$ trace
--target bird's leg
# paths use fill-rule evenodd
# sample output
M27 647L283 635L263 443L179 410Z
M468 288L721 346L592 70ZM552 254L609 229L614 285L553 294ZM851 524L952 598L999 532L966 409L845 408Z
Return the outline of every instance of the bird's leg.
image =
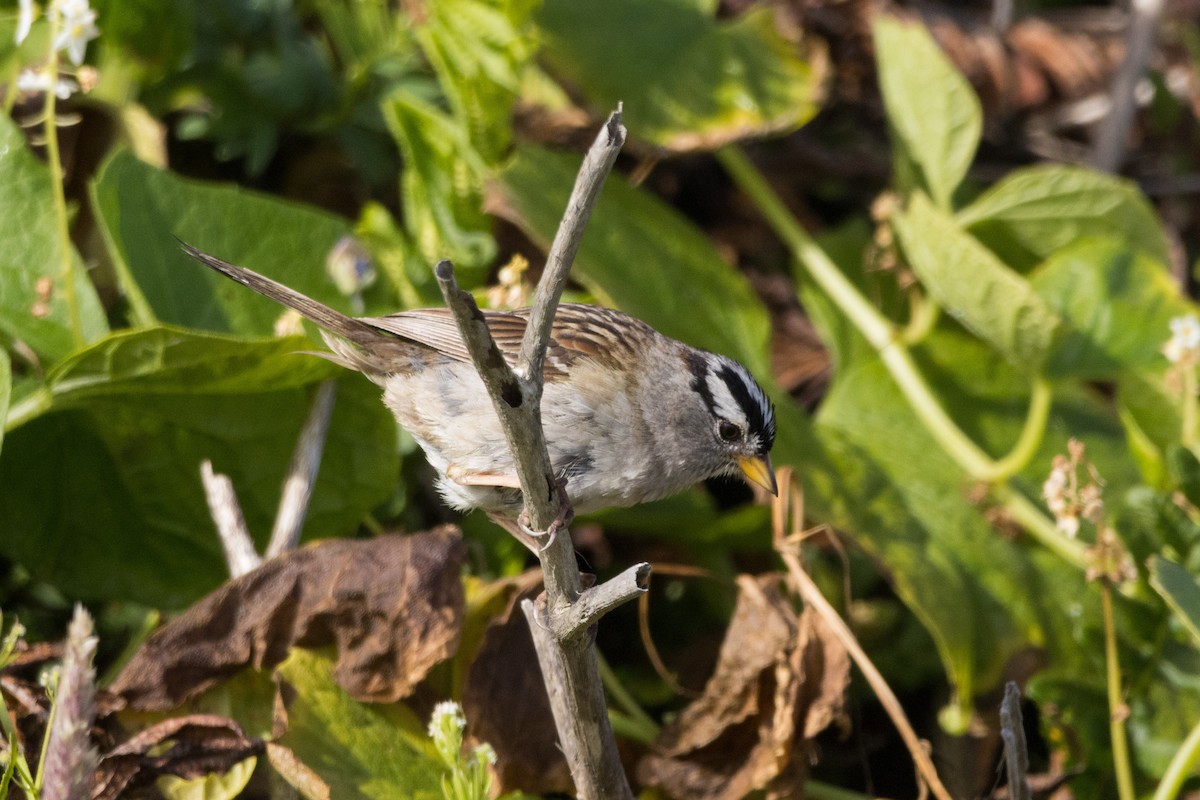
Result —
M548 549L554 542L559 531L568 527L574 518L574 511L566 490L567 479L562 477L555 480L555 487L559 500L559 511L546 530L541 532L530 530L527 510L523 508L518 517L516 524L524 536L534 541L545 539L546 543L537 549L538 553Z

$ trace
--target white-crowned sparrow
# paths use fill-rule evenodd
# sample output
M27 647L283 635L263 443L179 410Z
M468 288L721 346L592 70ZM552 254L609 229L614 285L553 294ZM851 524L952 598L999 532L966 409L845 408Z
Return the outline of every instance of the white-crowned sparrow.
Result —
M729 358L690 347L660 334L641 321L613 309L565 303L558 306L545 363L542 421L551 461L578 513L666 497L709 477L739 472L773 493L777 488L769 457L775 436L774 409L766 394L743 366ZM384 402L418 442L440 477L438 486L447 503L459 510L479 508L498 519L514 519L522 508L521 493L509 449L489 397L472 364L451 314L444 308L413 310L382 317L352 318L247 269L233 265L184 244L185 251L201 263L303 315L329 333L330 360L363 373L384 389ZM528 309L511 312L483 311L496 344L512 364L520 345L529 313Z

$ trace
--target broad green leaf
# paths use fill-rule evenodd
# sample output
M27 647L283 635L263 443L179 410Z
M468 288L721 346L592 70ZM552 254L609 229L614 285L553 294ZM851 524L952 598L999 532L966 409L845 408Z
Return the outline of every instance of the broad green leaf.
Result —
M121 150L108 160L91 187L93 206L135 315L144 323L160 322L210 330L269 335L283 310L279 306L197 264L180 250L180 239L224 259L264 273L316 299L347 311L351 308L324 269L326 257L337 241L349 232L345 222L329 214L227 185L208 184L186 179L138 161L130 152Z
M24 133L6 116L0 116L0 231L0 323L0 339L22 340L37 353L52 362L76 350L64 277L49 169L27 148ZM107 333L107 321L95 290L82 268L77 254L71 247L72 283L84 343L94 341Z
M647 322L664 334L741 360L763 381L769 374L767 355L769 324L767 314L742 275L718 256L711 243L694 225L665 204L614 175L609 177L583 238L571 275L599 298ZM535 242L547 248L555 233L579 166L579 158L528 146L520 150L510 166L499 175L493 185L492 210L520 227Z
M1200 647L1200 581L1186 568L1159 555L1153 555L1150 560L1150 582L1193 638L1193 643Z
M841 466L835 476L818 478L806 470L806 484L815 489L808 502L818 510L828 505L833 524L853 530L855 540L885 564L897 592L931 632L947 672L966 704L974 692L987 691L1001 675L996 669L1007 657L1032 643L1047 648L1056 659L1076 645L1055 623L1062 610L1031 587L1056 585L1078 570L1045 552L999 535L986 515L987 508L973 502L961 468L946 455L917 418L876 355L865 353L842 369L821 406L816 430L823 450ZM1027 409L1027 382L1019 372L968 335L938 331L916 355L919 367L959 426L987 451L999 456L1015 443ZM1055 453L1065 451L1067 437L1077 434L1088 441L1088 453L1116 493L1139 478L1127 463L1120 430L1103 405L1083 391L1065 387L1057 394L1045 442L1016 485L1033 498Z
M278 741L290 749L331 788L331 797L381 800L442 800L441 764L424 734L425 724L402 704L366 705L353 700L331 678L333 662L324 656L297 648L278 669L278 673L296 692L287 712L288 730Z
M305 528L305 537L341 535L355 528L366 513L390 495L398 469L394 425L374 386L319 359L294 352L308 345L302 338L253 342L163 328L118 333L72 358L48 375L46 386L12 406L0 470L0 552L75 598L132 599L152 606L179 608L220 583L227 574L199 479L199 463L206 458L232 479L250 530L261 546L271 530L283 480L316 382L341 375L337 399Z
M1200 717L1200 651L1194 641L1185 644L1168 636L1145 669L1126 684L1139 688L1128 691L1126 701L1130 708L1129 727L1131 749L1141 772L1149 776L1162 776Z
M1177 287L1160 264L1115 240L1089 238L1062 249L1030 275L1030 283L1039 296L1069 324L1050 355L1045 371L1052 377L1111 378L1129 370L1154 369L1167 365L1160 350L1170 336L1169 320L1192 311L1191 305L1181 298Z
M1038 374L1056 340L1060 322L1057 315L1021 276L1009 269L975 239L960 228L953 218L937 208L920 192L913 194L906 210L894 218L894 226L908 262L928 292L945 310L1015 365L1030 374Z
M546 37L545 56L556 69L581 87L593 107L606 113L623 101L630 134L671 150L714 149L735 140L774 131L786 131L802 125L815 114L819 84L810 66L797 53L797 46L778 32L771 9L755 9L729 21L715 21L711 5L690 0L666 0L650 3L633 0L599 3L547 0L536 17Z
M420 252L431 264L447 257L461 270L460 280L470 286L483 280L485 268L495 255L496 245L490 233L490 221L481 208L481 188L486 166L470 142L464 125L431 103L407 91L398 91L384 100L382 106L384 118L404 157L405 167L400 178L406 228Z
M982 114L979 101L967 81L942 52L925 27L919 23L902 21L885 15L877 15L873 30L880 85L894 142L897 178L906 193L916 189L924 189L943 210L950 210L952 197L971 165L982 131Z
M1075 241L1090 236L1114 237L1128 248L1164 265L1169 263L1168 247L1163 230L1151 206L1132 182L1109 175L1071 166L1045 165L1015 171L991 188L958 214L958 221L1012 267L1022 269L1033 266Z

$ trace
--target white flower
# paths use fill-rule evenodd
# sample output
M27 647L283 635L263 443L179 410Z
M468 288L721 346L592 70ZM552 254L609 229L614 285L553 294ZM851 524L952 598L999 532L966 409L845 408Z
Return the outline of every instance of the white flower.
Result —
M95 11L91 9L87 0L57 0L52 7L52 12L58 15L58 34L53 45L56 50L64 50L72 63L78 66L83 62L88 41L98 37L99 31L95 24L96 16Z
M19 14L17 27L15 35L15 42L19 45L26 39L30 32L35 14L35 9L32 0L19 0Z
M1185 361L1193 362L1200 359L1200 319L1194 313L1174 318L1169 323L1172 336L1163 347L1163 354L1173 363L1179 363Z
M52 77L48 72L41 70L26 69L19 74L16 81L16 87L18 91L26 93L38 93L53 91L57 97L65 100L80 88L74 80L68 78Z
M438 702L432 713L429 728L431 737L437 738L439 732L443 731L448 727L455 731L460 732L465 728L466 721L461 708L458 703L451 701Z
M497 755L495 749L489 744L483 743L472 748L472 756L479 764L495 765L497 761Z

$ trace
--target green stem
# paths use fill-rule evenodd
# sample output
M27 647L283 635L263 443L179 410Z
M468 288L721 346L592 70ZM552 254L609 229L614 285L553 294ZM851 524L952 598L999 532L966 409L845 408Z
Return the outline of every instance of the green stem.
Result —
M52 46L46 69L52 84L45 92L44 117L43 122L48 164L51 174L51 185L54 204L60 263L60 280L67 305L69 322L76 347L82 347L85 343L80 312L76 294L69 227L69 221L65 193L64 178L57 134L56 111L56 96L53 83L57 78L59 61L58 52ZM48 16L50 23L49 37L51 44L57 38L58 16L52 12Z
M1073 564L1084 567L1082 545L1064 536L1045 515L1005 482L1029 463L1043 439L1053 395L1048 383L1039 378L1033 382L1029 409L1021 434L1010 453L998 460L992 458L958 427L942 406L917 367L905 342L931 320L914 321L904 333L873 307L796 220L757 169L739 148L730 146L717 151L717 159L752 200L801 265L875 349L910 406L938 443L974 480L995 484L994 489L1013 514L1038 540Z
M856 326L874 348L881 351L893 343L896 337L895 326L872 306L795 219L743 152L738 148L731 146L717 150L716 157L738 184L752 199L775 231L821 287Z
M1014 521L1021 525L1029 535L1065 561L1080 569L1087 569L1086 547L1081 541L1069 538L1036 506L1024 495L1005 482L992 486L992 495L1006 510Z
M1026 464L1040 443L1050 408L1051 393L1048 384L1040 380L1034 382L1029 414L1019 440L1011 453L998 461L993 459L962 431L947 414L917 368L905 343L906 337L865 298L795 219L742 151L732 146L717 152L718 159L755 203L797 259L876 350L916 414L943 447L974 479L991 482L1008 478ZM917 318L905 333L911 337L933 320ZM917 317L930 317L932 310Z
M1182 788L1183 782L1188 778L1200 760L1200 722L1191 731L1176 753L1159 783L1152 800L1175 800Z
M1114 766L1120 800L1135 800L1135 795L1124 723L1125 714L1121 688L1120 673L1112 599L1112 588L1106 580L1101 580L1101 593L1105 639L1105 648L1107 687Z
M994 463L995 475L996 480L1006 479L1020 472L1032 459L1040 446L1046 429L1053 396L1049 383L1041 378L1036 378L1032 381L1030 404L1024 425L1016 443L1010 452Z

